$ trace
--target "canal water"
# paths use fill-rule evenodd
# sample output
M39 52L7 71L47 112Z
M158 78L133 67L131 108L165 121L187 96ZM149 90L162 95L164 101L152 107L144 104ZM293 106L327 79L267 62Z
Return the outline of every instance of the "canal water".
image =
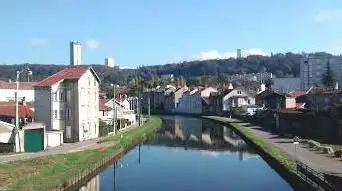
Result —
M252 190L269 191L273 190L278 191L287 191L292 190L291 186L276 173L260 156L229 128L209 121L200 119L180 116L165 116L163 119L163 126L157 134L147 143L137 146L114 164L92 179L88 184L81 188L81 190L98 191L131 191L135 190L166 191L185 190L189 191L226 190L248 191Z

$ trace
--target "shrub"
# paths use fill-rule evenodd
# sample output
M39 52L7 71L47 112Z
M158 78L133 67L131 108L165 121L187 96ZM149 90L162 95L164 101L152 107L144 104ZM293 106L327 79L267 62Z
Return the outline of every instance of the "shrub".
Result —
M342 149L338 149L340 150L336 150L334 154L336 158L337 157L341 157L342 155Z
M334 153L334 151L332 147L326 146L327 147L322 147L323 154L324 153L330 154Z
M107 136L110 128L110 125L109 125L103 121L101 119L99 122L99 133L100 137Z

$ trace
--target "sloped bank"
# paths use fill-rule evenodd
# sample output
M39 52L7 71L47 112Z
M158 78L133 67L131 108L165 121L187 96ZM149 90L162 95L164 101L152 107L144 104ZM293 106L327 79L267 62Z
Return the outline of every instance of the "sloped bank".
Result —
M214 116L202 116L203 119L207 119L230 127L246 142L255 149L257 150L260 155L273 169L277 171L279 175L283 177L291 186L297 190L316 190L299 176L296 173L296 162L290 159L290 158L287 154L280 151L280 149L274 146L270 143L264 139L255 135L247 129L239 126L238 124L229 122L227 118Z
M115 136L107 137L100 141L110 146L103 148L72 153L38 158L28 160L12 162L7 164L0 165L0 172L8 173L5 177L0 176L1 180L7 180L6 184L2 181L1 187L5 190L22 190L29 191L44 190L73 190L73 184L78 184L83 182L92 175L101 170L112 161L117 159L136 145L147 139L151 136L161 127L162 123L161 118L152 116L150 120L140 127L137 127L122 133L120 133ZM76 181L75 177L81 177Z

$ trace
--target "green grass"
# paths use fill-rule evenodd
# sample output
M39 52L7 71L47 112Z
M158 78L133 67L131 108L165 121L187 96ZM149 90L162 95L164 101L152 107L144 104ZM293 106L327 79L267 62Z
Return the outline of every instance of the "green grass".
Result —
M122 148L127 148L138 142L146 139L150 136L160 127L162 123L160 117L151 117L150 121L139 127L137 127L117 135L104 138L99 142L108 144L112 142L112 146L94 150L90 150L66 154L55 155L27 160L12 162L0 165L0 190L4 189L9 190L23 190L28 191L49 190L64 182L69 179L74 177L78 173L82 172L86 169L107 156L113 155L118 152Z
M223 117L211 116L205 116L203 118L225 123L241 133L242 134L249 140L252 142L271 157L273 158L290 171L294 171L296 168L296 163L295 161L290 159L290 158L286 153L282 152L281 152L279 148L275 146L267 140L261 137L257 136L252 132L249 129L239 126L239 124L235 122L230 122L229 123L228 118Z

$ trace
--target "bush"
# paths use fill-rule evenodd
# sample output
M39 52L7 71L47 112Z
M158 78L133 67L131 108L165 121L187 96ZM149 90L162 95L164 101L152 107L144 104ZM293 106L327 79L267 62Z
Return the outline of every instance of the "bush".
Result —
M320 147L320 143L316 141L310 140L307 141L307 142L311 148L319 149Z
M342 149L338 149L340 150L336 150L334 154L336 158L337 157L341 157L342 155Z
M99 122L99 135L100 137L107 136L110 129L110 125L108 125L108 124L101 120Z
M324 154L325 153L330 154L334 153L334 151L332 147L327 146L325 147L321 147Z

